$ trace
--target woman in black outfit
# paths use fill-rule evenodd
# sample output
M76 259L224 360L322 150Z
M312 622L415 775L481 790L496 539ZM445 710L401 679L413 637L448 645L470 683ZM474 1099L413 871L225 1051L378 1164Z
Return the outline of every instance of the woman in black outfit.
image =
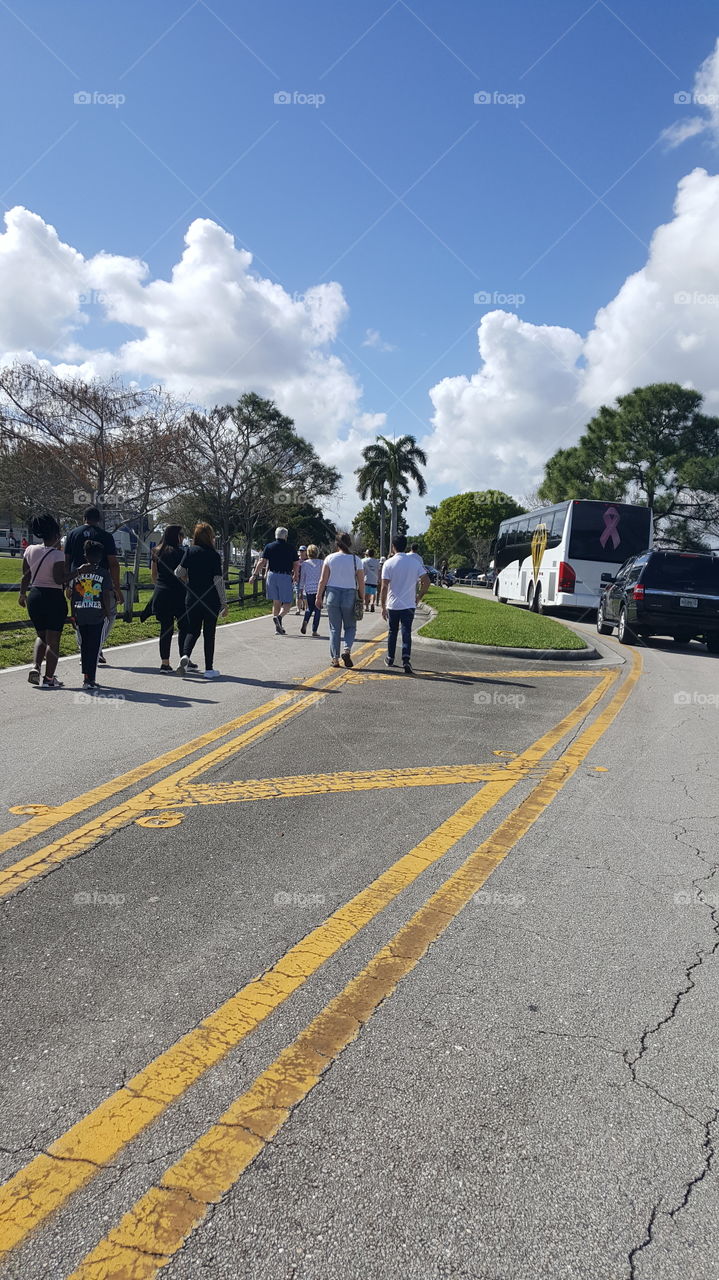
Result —
M190 656L201 631L204 636L205 678L212 679L219 677L219 672L213 668L217 618L220 613L226 617L227 611L221 558L215 548L214 532L210 524L200 523L195 527L192 546L185 549L176 573L186 586L185 614L183 619L184 635L180 665L183 675L191 668Z
M152 604L152 610L160 623L159 645L161 662L160 672L171 673L170 657L175 621L178 627L178 646L181 654L184 640L185 586L174 574L183 557L181 525L168 525L165 530L162 539L157 548L153 549L151 561L151 574L155 589ZM197 669L195 664L189 664L191 669Z

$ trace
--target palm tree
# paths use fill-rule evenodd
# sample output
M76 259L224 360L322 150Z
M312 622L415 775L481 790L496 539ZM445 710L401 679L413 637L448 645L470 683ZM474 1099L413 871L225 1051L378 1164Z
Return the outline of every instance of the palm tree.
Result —
M390 528L390 543L396 535L399 497L409 493L410 482L414 484L420 496L426 494L426 484L419 466L427 466L427 457L412 435L405 435L395 440L380 436L362 451L364 465L357 470L359 492L364 500L370 495L380 501L380 555L384 554L384 528L385 498L388 493L391 513Z

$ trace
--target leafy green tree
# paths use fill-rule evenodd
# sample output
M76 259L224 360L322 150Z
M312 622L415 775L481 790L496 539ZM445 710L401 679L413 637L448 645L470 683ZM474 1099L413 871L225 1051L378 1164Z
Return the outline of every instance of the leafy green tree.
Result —
M320 498L332 496L340 482L339 471L321 462L312 444L297 434L292 420L281 412L274 403L253 393L244 393L234 405L217 406L207 413L192 412L184 423L184 462L186 490L207 513L225 548L225 566L229 553L230 539L240 534L244 543L246 572L250 569L252 544L263 526L286 525L291 514Z
M452 567L473 566L475 562L487 556L491 542L501 521L522 513L525 509L508 495L497 489L479 492L458 494L445 499L433 510L426 536L427 545L438 560L447 559Z
M363 544L363 548L372 547L379 555L379 549L382 545L384 534L382 523L381 501L377 499L366 504L353 519L351 529L356 538ZM407 533L408 526L405 514L406 508L406 498L399 500L397 520L399 533Z
M390 511L390 542L398 531L398 515L401 498L409 493L410 485L414 485L421 497L427 492L426 484L420 468L427 465L426 453L417 445L415 436L407 434L393 441L379 435L374 444L367 446L362 453L364 464L357 471L359 492L362 498L378 498L383 506L385 492L389 495Z
M548 462L539 492L543 500L553 502L571 498L588 498L645 503L654 510L655 532L672 545L684 545L719 526L719 419L701 413L703 398L700 392L668 382L640 388L618 398L616 408L603 406L589 423L576 446L556 452Z
M295 509L278 507L272 520L267 523L258 525L255 534L257 545L273 539L275 528L281 525L288 528L290 540L294 546L316 544L321 550L328 551L333 550L337 529L335 525L325 517L321 509L310 504L305 504Z

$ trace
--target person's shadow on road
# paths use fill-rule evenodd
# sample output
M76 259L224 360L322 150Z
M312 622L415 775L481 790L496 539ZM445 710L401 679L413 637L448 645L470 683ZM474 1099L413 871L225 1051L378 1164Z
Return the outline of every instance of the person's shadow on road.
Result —
M314 689L314 686L305 686L301 683L281 680L264 680L248 677L229 675L221 673L217 681L207 681L201 671L193 672L184 677L178 672L174 673L176 679L182 686L191 687L193 681L208 686L212 683L226 684L232 683L269 689L296 691L306 688ZM158 667L129 667L121 668L113 668L140 674L158 674ZM167 676L157 677L168 685L172 683Z
M166 692L154 691L148 692L132 689L113 687L104 683L96 695L86 694L87 698L100 702L104 699L128 703L147 703L164 709L184 709L196 704L214 705L215 699L208 698L192 697L187 690L177 695Z

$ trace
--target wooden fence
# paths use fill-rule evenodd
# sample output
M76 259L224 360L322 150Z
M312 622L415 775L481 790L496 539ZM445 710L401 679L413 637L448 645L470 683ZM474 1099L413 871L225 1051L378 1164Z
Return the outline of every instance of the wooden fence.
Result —
M225 580L225 586L228 605L236 604L240 606L265 599L265 582L256 580L250 585L240 571L233 572L231 568ZM133 570L126 568L121 580L121 587L124 603L122 611L118 610L118 619L127 622L140 618L142 611L134 606L139 603L138 591L135 585ZM32 627L32 622L27 618L0 623L0 633ZM19 592L19 582L15 584L0 583L0 592ZM127 564L129 557L120 560Z

